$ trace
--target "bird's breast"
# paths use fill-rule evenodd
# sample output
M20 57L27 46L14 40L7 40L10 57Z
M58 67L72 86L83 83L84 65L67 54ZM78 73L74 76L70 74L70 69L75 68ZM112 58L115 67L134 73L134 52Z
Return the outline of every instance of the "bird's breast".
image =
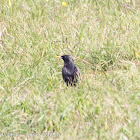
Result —
M63 67L62 70L62 75L69 76L73 74L74 70L71 70L66 67Z

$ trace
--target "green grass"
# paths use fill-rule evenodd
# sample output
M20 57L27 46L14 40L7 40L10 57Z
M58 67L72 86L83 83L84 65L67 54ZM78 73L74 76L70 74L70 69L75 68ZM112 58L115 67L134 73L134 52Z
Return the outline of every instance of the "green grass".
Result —
M1 139L10 139L10 137L22 139L28 138L31 139L67 139L120 140L138 140L140 137L140 4L139 0L86 0L67 0L67 6L62 8L61 1L57 0L1 0L0 3L0 135ZM81 79L76 87L66 87L62 80L61 69L63 65L63 61L55 58L56 55L68 54L73 56L76 64L79 68L81 72ZM54 137L48 134L54 133ZM44 137L45 133L49 133Z

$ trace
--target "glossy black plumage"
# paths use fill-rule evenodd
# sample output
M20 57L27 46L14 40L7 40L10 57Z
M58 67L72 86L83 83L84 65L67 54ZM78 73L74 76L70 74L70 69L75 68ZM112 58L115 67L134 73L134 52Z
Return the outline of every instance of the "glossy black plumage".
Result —
M63 59L64 63L64 65L62 69L62 75L63 79L67 86L74 86L72 85L76 86L76 84L78 81L78 77L80 74L80 72L78 68L74 65L74 61L72 57L69 55L64 55L60 57Z

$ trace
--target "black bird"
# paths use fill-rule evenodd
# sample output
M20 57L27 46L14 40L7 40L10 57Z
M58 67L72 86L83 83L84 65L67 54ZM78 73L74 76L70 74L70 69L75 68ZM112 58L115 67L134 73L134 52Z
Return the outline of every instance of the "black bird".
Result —
M63 79L67 86L74 86L72 85L76 86L76 84L78 81L78 77L80 76L80 72L78 68L74 65L74 61L72 57L69 55L65 55L61 56L57 56L57 58L59 58L63 59L64 63L64 65L62 69L62 75Z

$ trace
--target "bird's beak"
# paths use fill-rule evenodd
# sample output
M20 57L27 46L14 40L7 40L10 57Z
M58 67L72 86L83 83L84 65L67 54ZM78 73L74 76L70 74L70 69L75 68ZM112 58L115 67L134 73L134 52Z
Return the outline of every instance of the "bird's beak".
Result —
M60 58L61 60L61 56L56 56L56 58Z

